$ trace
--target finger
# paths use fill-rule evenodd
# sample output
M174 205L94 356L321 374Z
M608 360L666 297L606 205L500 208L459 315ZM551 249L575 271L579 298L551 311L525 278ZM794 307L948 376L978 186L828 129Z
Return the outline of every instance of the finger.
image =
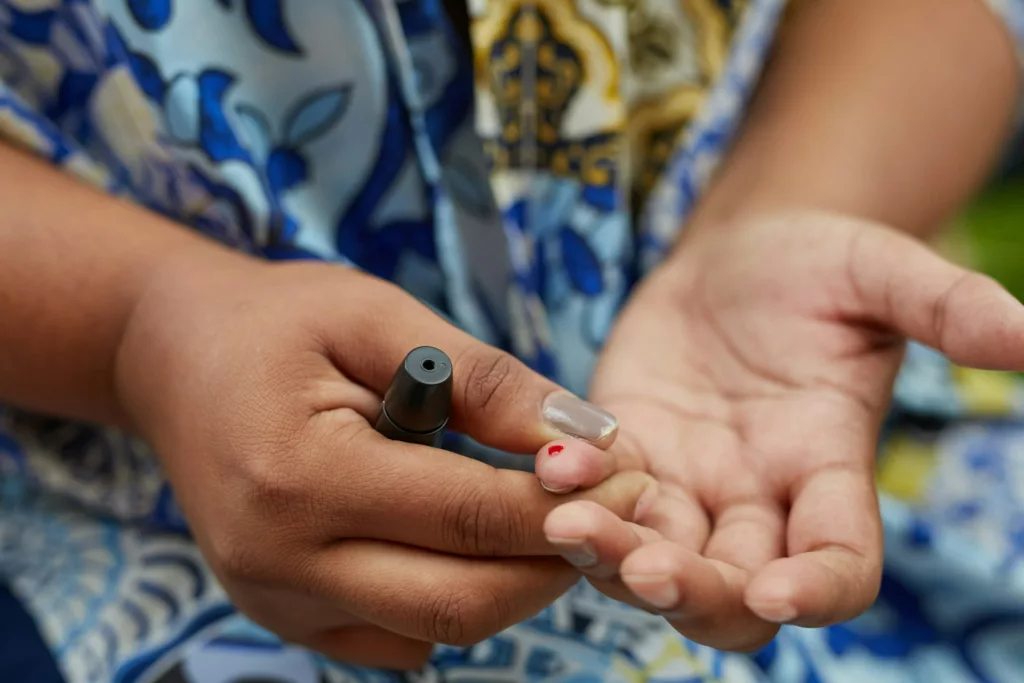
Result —
M536 457L534 471L543 488L551 493L562 494L571 492L577 489L585 489L598 485L616 471L616 464L612 455L607 451L585 442L569 439L562 439L546 445L540 450Z
M412 639L461 646L473 645L539 612L566 591L579 577L579 573L558 558L481 560L434 553L416 548L369 541L346 541L320 554L307 581L314 592L339 603L346 610L372 624Z
M653 505L643 509L634 521L644 526L657 530L665 539L673 542L685 549L700 552L707 542L710 531L710 523L705 509L692 494L670 485L659 486L659 493Z
M559 553L567 561L588 577L604 580L617 576L621 562L633 551L645 543L661 540L661 535L654 530L623 520L606 508L590 501L578 501L562 505L551 512L544 523L544 532L547 540Z
M428 661L434 645L430 643L404 637L374 626L353 626L326 631L312 636L298 644L321 653L333 661L363 667L407 671L420 670Z
M777 626L762 621L746 608L742 599L746 581L746 572L730 565L705 558L672 542L666 541L641 546L623 561L620 571L623 582L639 598L664 615L680 633L691 639L718 649L750 651L764 646L777 632Z
M882 529L876 493L869 467L834 466L816 471L796 489L789 519L788 543L790 557L772 562L755 575L746 591L745 600L750 609L766 620L778 623L792 623L804 626L824 626L853 618L868 608L876 598L881 578L882 558Z
M446 451L390 441L374 431L363 420L339 412L320 415L316 430L322 443L344 442L343 452L320 448L320 462L309 470L317 480L292 486L297 492L312 486L325 511L314 516L304 515L305 524L319 524L321 537L329 543L340 538L374 538L464 555L485 556L553 555L555 551L543 536L543 521L551 510L568 500L590 500L631 521L644 494L655 486L653 478L641 472L622 472L592 488L569 496L556 496L543 490L531 473L499 469Z
M615 418L605 411L572 395L510 355L486 344L460 330L402 291L386 283L368 277L367 302L356 312L346 311L335 320L323 322L322 336L332 361L349 377L382 394L405 356L415 347L427 345L439 348L451 358L453 365L452 428L492 447L515 453L533 453L549 442L567 435L606 447L614 441L617 425Z
M658 532L634 523L626 522L612 515L605 508L594 508L576 511L586 513L593 512L593 519L589 521L566 519L576 515L570 510L576 506L585 506L589 504L581 502L568 504L550 514L545 526L549 541L557 548L564 559L583 573L595 588L615 600L643 609L648 607L619 579L619 566L629 553L644 544L663 540Z
M625 557L642 545L665 540L661 529L680 535L677 543L696 551L702 547L707 537L707 524L703 511L692 508L687 500L681 500L674 496L658 495L656 488L637 506L634 523L622 520L607 509L586 501L567 503L554 510L545 521L544 530L548 540L568 562L581 571L599 591L616 600L647 610L650 606L637 597L619 578L619 568Z
M1024 306L992 279L948 262L914 239L888 229L878 228L870 230L860 230L851 250L849 270L859 309L856 313L891 327L908 337L939 350L957 364L991 370L1024 371Z
M761 568L771 561L783 556L785 552L785 515L777 504L770 500L755 500L735 500L717 514L714 523L714 529L703 551L704 556L753 572Z
M342 378L337 378L339 380L326 390L327 394L323 397L324 405L339 406L345 406L350 408L371 424L375 422L381 411L382 397L373 391Z

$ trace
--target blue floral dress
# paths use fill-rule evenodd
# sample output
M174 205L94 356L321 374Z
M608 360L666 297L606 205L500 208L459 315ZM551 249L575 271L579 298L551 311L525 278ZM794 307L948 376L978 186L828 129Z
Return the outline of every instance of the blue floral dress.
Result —
M266 259L321 259L393 280L479 338L502 347L579 393L585 391L593 362L626 294L659 259L690 212L736 128L785 9L783 0L470 0L471 45L455 32L440 0L0 0L0 139L33 151L67 173ZM0 407L0 574L10 593L0 592L0 679L7 661L20 661L19 681L47 681L59 673L69 683L282 681L750 681L1024 681L1024 387L1012 377L963 371L923 348L911 350L878 469L887 528L889 567L877 606L853 623L814 631L787 628L755 657L725 654L689 643L656 618L613 602L582 584L542 614L472 649L437 648L428 669L414 676L340 666L279 642L235 612L187 534L168 485L146 445L113 430L55 420ZM989 0L1019 42L1024 45L1024 2ZM53 662L26 660L25 625L31 615Z

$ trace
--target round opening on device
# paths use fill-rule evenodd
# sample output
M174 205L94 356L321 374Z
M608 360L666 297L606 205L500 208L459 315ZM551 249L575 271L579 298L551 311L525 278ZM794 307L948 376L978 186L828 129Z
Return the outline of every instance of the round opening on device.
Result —
M430 359L422 360L421 366L425 371L430 372L434 371L436 368L436 364L434 360Z

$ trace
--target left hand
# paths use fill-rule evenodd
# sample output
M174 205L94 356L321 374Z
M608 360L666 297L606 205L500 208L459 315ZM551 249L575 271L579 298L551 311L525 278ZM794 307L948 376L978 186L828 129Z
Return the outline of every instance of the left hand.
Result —
M992 280L946 262L921 243L892 229L847 217L807 212L750 219L688 234L675 255L643 284L619 319L595 374L590 398L619 417L621 434L609 453L566 442L555 458L543 452L536 465L539 478L551 489L591 486L615 470L642 469L657 478L661 491L633 525L591 502L570 502L551 512L544 527L549 538L606 593L664 614L678 631L696 641L722 649L751 650L768 643L782 622L817 627L852 618L870 606L877 594L882 564L882 530L872 472L877 441L907 336L939 349L960 365L1024 371L1024 308Z

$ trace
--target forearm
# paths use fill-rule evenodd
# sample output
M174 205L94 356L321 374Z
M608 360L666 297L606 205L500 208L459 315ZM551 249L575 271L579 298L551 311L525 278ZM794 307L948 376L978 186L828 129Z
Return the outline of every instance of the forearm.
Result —
M736 214L799 207L840 212L874 220L923 236L936 228L984 182L1008 137L1018 101L1018 68L1010 36L981 0L805 0L779 38L777 49L736 144L693 221L695 225L719 224Z
M38 161L0 144L0 402L63 416L124 426L124 417L116 396L114 376L115 359L121 334L150 275L171 259L201 257L221 251L215 244L143 209L100 194Z

